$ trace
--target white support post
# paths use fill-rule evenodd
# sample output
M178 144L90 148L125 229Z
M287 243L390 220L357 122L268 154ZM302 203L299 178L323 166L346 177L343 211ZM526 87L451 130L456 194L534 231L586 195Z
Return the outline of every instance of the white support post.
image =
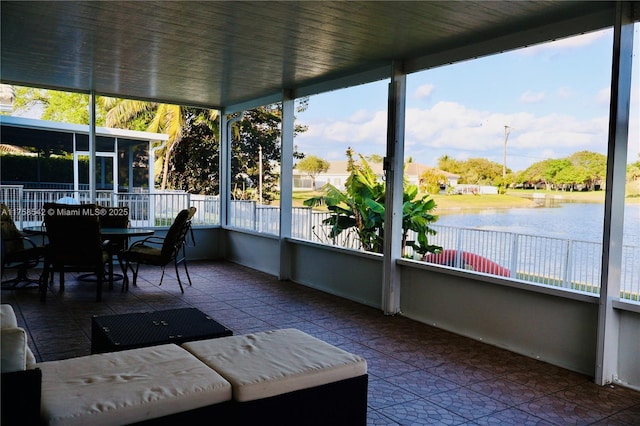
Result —
M128 166L127 170L128 174L128 181L127 192L129 193L133 192L134 184L133 162L134 158L133 147L129 145L128 150L128 158L127 162Z
M280 224L279 231L280 253L280 257L279 280L287 280L291 278L291 258L289 246L286 240L292 236L292 204L293 176L294 124L295 100L290 93L284 91L282 103L281 140L280 201Z
M73 166L74 180L74 184L73 188L75 196L79 199L79 162L77 144L77 136L75 131L72 136L73 146Z
M89 118L90 122L89 129L89 178L90 200L92 204L96 203L96 151L96 134L95 99L95 93L93 90L89 96Z
M219 156L219 163L218 167L219 171L219 186L220 212L220 224L223 228L229 224L230 192L230 134L229 124L226 113L224 111L220 111L220 124L219 129L220 133Z
M225 111L220 111L221 121L220 128L221 136L219 162L219 178L220 182L219 187L221 205L220 218L222 228L231 224L231 158L232 131L231 126L243 118L244 112L239 113L230 119L228 119Z
M633 22L631 18L631 2L617 2L616 17L614 32L611 90L606 183L601 286L599 306L595 382L601 386L615 381L617 377L618 367L619 335L620 323L618 314L613 307L613 302L620 298L624 210L626 162L627 155L631 89L633 40Z
M114 146L113 151L114 155L112 159L113 170L112 173L113 188L112 193L112 198L111 196L113 206L117 206L116 201L117 203L117 195L119 191L119 158L118 154L119 148L118 138L116 137L114 140Z
M153 141L149 141L149 148L148 181L149 207L148 205L149 216L148 218L149 226L155 226L156 224L155 217L156 219L155 210L156 203L155 184L155 172L154 167L156 158L155 153L166 146L167 142L165 139L159 146L153 147L152 146Z
M393 62L389 87L388 104L388 120L386 156L384 160L384 167L386 178L384 237L384 248L382 298L382 305L385 316L400 313L400 272L397 266L397 260L401 258L403 178L404 174L404 139L406 88L406 76L400 62Z

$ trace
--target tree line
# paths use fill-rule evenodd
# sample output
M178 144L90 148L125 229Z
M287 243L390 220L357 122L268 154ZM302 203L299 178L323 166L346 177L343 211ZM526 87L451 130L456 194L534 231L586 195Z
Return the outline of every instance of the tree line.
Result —
M606 155L584 150L559 159L548 159L534 163L524 170L515 172L508 168L504 178L502 165L484 158L473 158L466 160L458 160L446 155L439 158L437 166L440 170L459 175L458 183L462 184L485 185L490 185L505 189L509 187L516 188L531 188L553 190L599 190L604 188L606 173L607 160ZM425 188L432 188L430 192L439 184L446 183L446 177L436 170L426 172L421 178ZM640 181L640 160L627 166L627 183Z

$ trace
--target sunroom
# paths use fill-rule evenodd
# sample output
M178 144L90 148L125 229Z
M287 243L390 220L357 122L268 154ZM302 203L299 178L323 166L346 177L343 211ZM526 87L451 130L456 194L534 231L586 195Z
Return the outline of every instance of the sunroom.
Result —
M636 2L537 2L149 2L1 2L2 25L2 83L54 89L215 109L220 110L220 225L194 227L199 244L188 252L192 259L223 259L304 286L330 293L380 310L385 315L400 315L589 376L599 385L614 383L640 390L640 304L620 299L623 225L624 217L624 181L629 129L634 27L640 16ZM407 76L423 70L606 28L613 28L607 175L600 294L586 294L426 264L402 258L399 235L403 177L406 85ZM299 239L292 234L292 182L295 99L380 80L389 81L386 155L384 165L387 188L384 256L338 248ZM233 226L230 187L230 137L228 123L244 110L281 101L282 107L279 229L274 235ZM95 130L90 133L90 143L96 144Z

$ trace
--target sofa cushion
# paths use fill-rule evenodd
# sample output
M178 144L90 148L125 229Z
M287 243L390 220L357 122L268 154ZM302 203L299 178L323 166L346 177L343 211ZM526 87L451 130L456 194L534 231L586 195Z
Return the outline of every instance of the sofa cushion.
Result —
M20 371L34 367L36 361L34 356L27 343L27 335L24 329L18 327L15 313L11 305L3 303L0 307L0 342L1 360L0 369L2 373Z
M218 372L233 385L233 399L240 402L265 398L334 382L367 374L367 365L364 359L295 329L280 330L191 342L181 345Z
M16 316L13 309L11 305L7 304L0 304L0 328L14 328L18 326Z
M231 399L231 386L227 381L178 345L168 344L156 346L41 363L37 365L42 371L42 392L41 415L44 422L50 425L84 425L129 424L220 403Z
M0 330L1 352L1 372L3 373L19 371L25 370L27 366L27 355L28 347L26 341L27 337L24 329L17 327L13 328L3 328Z

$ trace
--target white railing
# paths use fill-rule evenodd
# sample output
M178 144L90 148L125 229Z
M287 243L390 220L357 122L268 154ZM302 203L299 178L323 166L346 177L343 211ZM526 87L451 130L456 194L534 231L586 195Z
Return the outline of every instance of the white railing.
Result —
M458 251L474 253L490 260L510 270L510 277L531 282L556 286L598 294L601 269L601 259L602 247L600 243L544 237L506 232L432 225L437 234L430 238L430 243ZM624 250L631 250L630 246Z
M190 205L196 207L196 213L192 220L192 224L195 226L210 225L216 225L220 224L220 201L219 196L203 195L196 195L192 194L191 197Z
M495 231L432 225L437 234L429 238L430 243L461 253L466 252L481 256L509 270L511 278L530 282L598 294L601 275L602 243L571 240ZM109 191L98 191L97 196L98 204L108 206L129 207L131 224L136 227L155 226L169 226L179 211L190 206L195 206L197 210L193 220L194 225L216 225L220 223L220 201L218 196L193 195L183 192L160 192L151 194L143 192L121 193L115 194ZM64 197L73 197L83 204L90 201L89 191L49 190L27 190L18 185L0 185L0 201L8 205L14 219L19 228L41 224L43 219L41 210L44 202L54 202ZM357 236L354 231L344 232L334 238L329 237L331 227L322 223L331 213L315 212L308 208L294 208L292 214L292 237L325 244L354 249L361 249ZM233 200L230 209L231 226L263 233L278 234L280 208L260 205L253 201ZM624 245L622 250L621 297L640 302L640 247ZM468 269L468 265L457 262L452 267ZM412 249L406 249L404 255L413 258Z
M437 234L429 237L429 243L458 252L466 252L481 256L509 270L511 278L530 282L597 294L600 290L602 251L602 243L572 240L496 231L432 225ZM355 233L344 233L335 239L329 238L330 227L321 223L331 215L327 213L312 212L312 218L304 217L305 225L311 224L311 233L297 232L298 227L304 230L305 226L295 223L296 218L305 216L299 213L294 215L293 236L326 244L349 248L360 249ZM628 300L640 301L640 247L636 246L624 245L622 253L621 297ZM460 269L469 269L469 263L459 262L450 266ZM404 255L411 258L413 254L412 248L406 248ZM416 237L409 235L409 240Z
M219 223L219 201L207 202L203 199L184 192L167 191L150 194L146 192L116 193L109 191L96 191L96 204L103 206L129 207L131 227L142 227L169 226L179 211L192 205L201 206L195 217L194 224L214 224ZM44 219L42 209L44 203L54 203L64 198L72 198L83 205L90 202L91 196L89 191L24 189L20 186L10 185L0 185L0 200L8 206L15 221L19 228L40 225ZM207 220L218 220L218 222L207 222ZM216 214L211 213L215 208Z

